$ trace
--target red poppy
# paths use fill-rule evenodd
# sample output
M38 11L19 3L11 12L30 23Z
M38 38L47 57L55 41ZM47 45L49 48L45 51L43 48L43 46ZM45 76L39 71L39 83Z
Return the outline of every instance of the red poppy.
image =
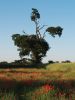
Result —
M43 86L45 92L47 92L54 89L54 86L52 86L47 84Z

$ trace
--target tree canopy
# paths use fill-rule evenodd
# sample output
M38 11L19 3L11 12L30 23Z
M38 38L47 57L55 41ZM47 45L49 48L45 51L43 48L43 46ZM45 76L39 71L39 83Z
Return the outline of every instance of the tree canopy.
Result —
M49 50L49 45L45 39L44 36L45 38L45 33L49 33L52 37L55 37L57 35L60 37L62 34L62 30L64 29L59 26L55 27L47 27L47 28L44 32L42 37L41 34L40 30L44 28L45 25L41 26L39 24L40 14L37 9L33 8L32 7L31 20L32 21L34 22L36 27L36 31L35 34L30 35L28 34L22 34L24 35L18 34L13 34L12 36L12 40L13 40L15 45L18 47L19 55L21 58L22 60L25 56L29 56L31 58L29 60L34 63L41 63L43 57L46 56L47 51Z

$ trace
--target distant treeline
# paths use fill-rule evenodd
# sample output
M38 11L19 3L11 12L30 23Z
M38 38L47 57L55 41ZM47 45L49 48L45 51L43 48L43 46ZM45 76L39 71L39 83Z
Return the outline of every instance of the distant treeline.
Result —
M22 60L16 60L13 62L8 63L7 61L0 62L0 68L32 68L37 67L38 69L39 64L37 65L38 64L29 63L31 62L26 62ZM59 61L57 61L49 60L48 63L45 64L49 64L60 63ZM71 61L69 60L64 60L66 61L61 61L62 64L63 63L71 63ZM46 65L42 63L41 63L41 65Z
M51 60L47 62L50 64L55 63L59 63L59 61L55 61ZM71 61L69 60L64 60L66 61L61 61L61 63L71 63Z
M28 62L23 59L24 60L16 60L13 62L8 63L7 61L0 62L0 68L35 68L44 67L47 63L46 64L40 63L37 64L35 63Z
M25 62L23 62L20 60L16 60L16 61L8 63L7 61L0 62L0 68L31 68L33 66L34 68L33 64L29 64Z

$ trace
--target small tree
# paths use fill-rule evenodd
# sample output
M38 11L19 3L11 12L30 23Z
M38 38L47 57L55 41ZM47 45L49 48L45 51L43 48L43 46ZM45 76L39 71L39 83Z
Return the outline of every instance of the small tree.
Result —
M31 18L32 19L30 20L34 22L36 27L35 26L36 32L35 33L37 34L28 35L30 34L22 34L24 35L17 34L13 34L12 37L13 40L15 45L18 47L19 55L21 58L22 59L26 56L30 56L32 62L35 63L41 63L43 57L46 56L47 51L49 50L49 46L46 40L45 39L45 33L47 32L48 33L53 37L55 37L57 35L60 37L62 34L62 30L63 30L60 26L54 27L48 27L43 33L43 34L42 36L40 30L44 28L45 26L46 25L40 26L39 24L40 14L37 9L32 8ZM23 33L25 33L24 30Z

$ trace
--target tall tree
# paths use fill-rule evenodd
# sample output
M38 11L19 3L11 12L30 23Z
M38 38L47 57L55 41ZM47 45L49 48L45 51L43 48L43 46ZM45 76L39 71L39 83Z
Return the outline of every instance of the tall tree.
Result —
M43 33L43 34L42 36L40 30L44 28L45 26L46 25L40 26L39 24L40 14L37 9L33 8L32 7L31 20L32 21L35 23L35 36L33 33L32 35L26 34L21 35L19 34L13 34L12 36L12 40L13 40L15 45L18 47L19 55L21 58L22 59L26 56L30 56L31 61L34 63L41 63L43 57L46 56L47 51L49 50L49 46L46 40L45 39L45 34L48 33L53 37L55 37L57 35L60 37L62 34L62 30L63 30L60 26L54 27L48 27Z

